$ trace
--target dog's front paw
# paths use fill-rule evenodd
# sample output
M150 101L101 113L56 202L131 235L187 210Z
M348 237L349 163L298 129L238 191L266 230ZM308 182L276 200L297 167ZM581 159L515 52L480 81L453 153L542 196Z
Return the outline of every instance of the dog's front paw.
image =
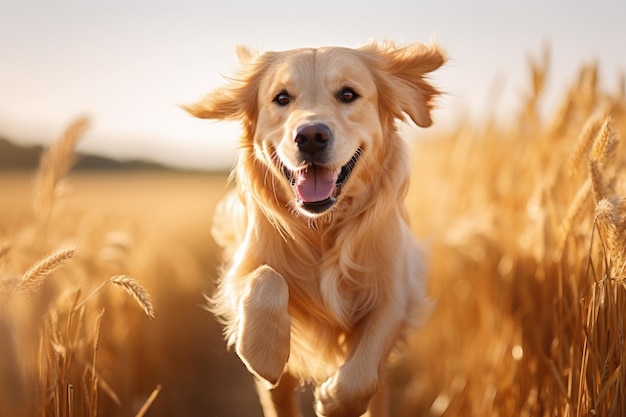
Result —
M261 266L251 274L246 293L240 303L239 314L240 320L237 333L236 352L250 371L262 380L266 381L270 388L276 386L280 379L289 356L290 348L290 317L288 313L288 285L282 276L268 266Z
M363 415L367 410L371 397L376 393L378 384L377 378L363 378L362 375L352 374L344 366L338 370L336 374L324 382L321 386L316 389L315 396L315 408L316 414L320 417L357 417Z

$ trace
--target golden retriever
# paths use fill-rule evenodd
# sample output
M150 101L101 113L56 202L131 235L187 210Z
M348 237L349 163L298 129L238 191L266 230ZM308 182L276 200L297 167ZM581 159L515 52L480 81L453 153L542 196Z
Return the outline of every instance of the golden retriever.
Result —
M301 416L295 390L302 382L315 384L315 410L318 416L386 416L384 401L384 368L391 350L423 313L426 302L423 286L423 260L410 230L403 202L409 181L408 145L399 137L397 122L410 119L423 128L431 125L431 107L440 92L430 84L425 76L445 63L445 53L436 45L413 44L400 48L391 43L372 43L358 49L338 47L308 48L258 54L240 47L241 72L228 84L185 109L198 118L241 121L243 129L240 154L233 175L238 188L221 202L216 213L213 232L216 241L225 247L230 260L211 302L211 309L224 324L226 338L258 382L257 386L265 416Z

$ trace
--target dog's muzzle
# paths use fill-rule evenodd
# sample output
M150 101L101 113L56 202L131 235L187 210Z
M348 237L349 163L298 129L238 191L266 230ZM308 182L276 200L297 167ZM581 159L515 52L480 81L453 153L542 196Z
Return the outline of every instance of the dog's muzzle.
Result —
M311 123L300 126L296 131L294 141L298 148L298 152L305 166L297 170L283 169L284 174L290 183L294 193L297 206L306 212L312 214L320 214L332 208L336 203L343 187L347 181L359 158L362 151L359 148L349 161L341 167L335 169L324 164L329 146L334 139L330 128L324 124L318 123Z

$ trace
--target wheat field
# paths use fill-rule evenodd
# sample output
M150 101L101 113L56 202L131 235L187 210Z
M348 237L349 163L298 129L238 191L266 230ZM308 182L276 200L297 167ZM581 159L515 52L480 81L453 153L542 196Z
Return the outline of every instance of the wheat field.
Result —
M404 355L392 362L389 380L393 416L626 416L626 352L623 327L626 310L626 195L623 179L626 169L623 139L626 128L626 96L623 78L614 92L604 90L595 65L583 66L557 108L545 115L540 109L547 76L547 57L529 65L529 86L516 119L505 124L495 119L478 123L464 119L446 133L412 142L414 175L407 203L415 232L429 248L429 292L437 304L429 323L412 335ZM80 118L43 155L39 169L32 173L0 171L0 416L261 416L251 378L233 353L226 351L217 324L203 308L205 293L211 292L221 256L210 235L212 209L227 188L226 175L161 172L72 173L73 148L89 124ZM309 393L303 392L305 416L312 416Z

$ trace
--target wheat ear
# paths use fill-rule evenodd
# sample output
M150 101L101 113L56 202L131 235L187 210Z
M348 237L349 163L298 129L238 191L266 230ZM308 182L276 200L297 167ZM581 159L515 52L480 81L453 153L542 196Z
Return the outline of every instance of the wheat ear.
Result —
M577 171L580 163L584 155L588 153L592 145L601 122L601 118L592 116L587 120L583 129L580 135L577 139L575 147L570 158L570 176L573 176Z
M16 293L27 291L35 291L40 288L45 279L53 272L74 256L75 252L75 247L59 250L42 259L26 271L14 288L13 292Z
M151 318L155 318L154 307L152 303L150 294L134 279L124 275L111 277L110 282L125 289L138 303L147 315Z
M589 160L589 168L593 191L595 198L596 203L598 203L603 199L608 197L609 193L609 189L605 183L601 169L601 162L594 160Z
M615 156L618 141L614 131L612 118L607 115L592 145L589 155L589 169L594 193L597 203L611 195L614 190L615 180L615 176L604 179L609 164Z
M73 155L77 143L88 124L87 118L81 117L72 123L58 140L49 147L41 156L39 168L36 174L34 185L34 210L40 222L46 222L49 215L60 180L68 173L74 162Z
M155 317L155 310L151 300L151 297L145 288L134 279L124 275L117 275L119 276L114 276L103 282L93 291L79 303L74 307L72 311L75 311L79 309L90 299L105 286L110 283L123 288L137 301L148 317L153 318Z
M626 201L621 198L614 198L612 199L603 199L597 204L596 211L596 217L604 227L606 234L606 240L612 265L611 278L623 280L624 267L626 266L626 248L623 239L625 229L622 214Z
M608 164L615 155L615 150L617 146L617 139L614 131L612 118L607 115L597 135L590 152L590 159L600 162L604 166Z

